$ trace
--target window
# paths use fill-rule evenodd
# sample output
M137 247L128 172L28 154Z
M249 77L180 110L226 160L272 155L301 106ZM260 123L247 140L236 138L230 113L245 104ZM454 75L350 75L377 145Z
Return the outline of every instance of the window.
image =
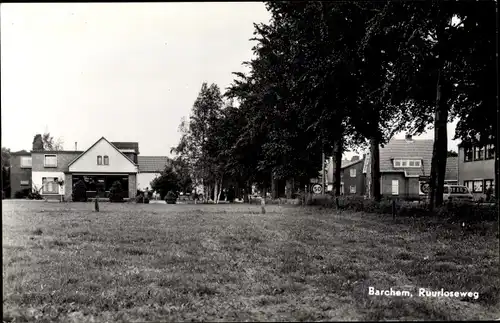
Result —
M352 185L350 187L350 192L351 194L355 194L356 192L356 186Z
M399 180L392 180L392 195L398 195L399 193Z
M449 188L445 186L444 188L443 186L443 192L444 194L448 194L449 192Z
M25 186L25 185L29 185L29 180L21 180L20 183L20 185Z
M475 147L474 150L474 160L484 160L484 147L478 148L480 147Z
M104 165L109 165L109 157L108 156L104 156Z
M350 169L350 177L356 177L356 169L352 168L354 169Z
M484 180L484 185L485 193L488 189L492 188L490 189L494 190L494 180L492 179L487 179L489 180Z
M476 193L482 193L483 191L483 180L474 180L473 183L473 192Z
M472 148L464 148L464 162L468 162L472 161L473 153L473 152Z
M55 155L44 155L44 167L57 167L57 156Z
M102 165L102 156L97 156L97 165Z
M42 192L45 194L58 194L59 192L59 186L57 182L57 178L44 178L46 177L42 178L42 183L43 187L42 188Z
M421 167L421 161L419 160L404 160L398 159L400 160L394 160L394 167Z
M466 186L470 192L473 192L473 182L471 181L464 181L464 186Z
M494 145L489 144L491 145L486 145L485 154L485 159L493 159L495 155L495 149Z
M21 168L31 168L32 166L32 158L27 156L22 156L21 159Z

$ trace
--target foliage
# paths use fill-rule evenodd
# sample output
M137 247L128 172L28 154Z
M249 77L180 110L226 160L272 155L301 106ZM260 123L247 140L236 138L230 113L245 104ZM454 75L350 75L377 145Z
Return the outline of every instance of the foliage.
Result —
M179 190L179 179L178 175L174 171L172 165L167 165L159 177L155 178L151 183L151 189L159 193L162 201L170 190L176 192Z
M28 188L14 192L14 198L18 199L22 199L27 198L29 194L32 191Z
M2 169L5 167L9 167L10 165L11 151L9 148L3 147L1 149L1 163Z
M458 157L458 153L457 152L452 150L448 150L447 155L447 157Z
M109 192L109 201L112 202L122 202L123 200L123 193L124 193L121 182L119 181L115 181L112 185Z
M166 203L169 204L175 204L178 197L178 195L173 191L168 191L168 192L165 197Z
M87 189L84 180L80 180L75 183L75 184L73 188L72 195L72 201L77 202L86 202L87 200L87 195L86 193Z
M63 150L63 146L64 142L61 138L57 138L55 141L54 139L49 132L42 134L43 148L43 150L52 151Z

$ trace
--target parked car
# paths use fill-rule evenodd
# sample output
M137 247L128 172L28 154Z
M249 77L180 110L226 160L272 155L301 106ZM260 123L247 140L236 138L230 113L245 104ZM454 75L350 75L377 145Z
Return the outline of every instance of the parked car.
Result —
M444 185L444 189L443 198L444 201L467 202L472 202L474 198L472 194L466 186L458 185Z

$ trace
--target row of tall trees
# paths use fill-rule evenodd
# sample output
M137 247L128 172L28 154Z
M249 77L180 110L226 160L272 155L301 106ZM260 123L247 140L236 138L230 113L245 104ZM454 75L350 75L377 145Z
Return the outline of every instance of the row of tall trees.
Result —
M254 58L245 64L250 68L249 74L235 73L235 80L223 96L217 86L204 84L194 105L191 118L183 124L183 136L175 151L189 160L193 178L218 192L225 176L236 177L247 186L255 182L266 191L278 180L285 180L289 189L293 182L303 185L318 174L318 162L322 153L332 153L335 165L335 193L340 194L340 167L343 151L369 145L371 154L371 196L380 200L379 146L385 144L395 133L405 130L416 135L434 127L435 139L431 170L431 207L442 204L443 188L447 154L447 123L459 117L456 137L470 144L496 144L495 15L495 1L475 2L395 2L326 2L314 1L302 2L280 1L265 3L272 17L268 24L255 25ZM233 99L239 104L225 103L225 99ZM496 168L498 184L498 152Z

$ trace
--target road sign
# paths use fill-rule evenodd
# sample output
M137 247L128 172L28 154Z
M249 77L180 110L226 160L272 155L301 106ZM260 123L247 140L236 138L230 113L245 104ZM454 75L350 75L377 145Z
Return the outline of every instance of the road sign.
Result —
M316 194L321 194L323 191L322 185L320 184L315 184L312 188L313 193Z

